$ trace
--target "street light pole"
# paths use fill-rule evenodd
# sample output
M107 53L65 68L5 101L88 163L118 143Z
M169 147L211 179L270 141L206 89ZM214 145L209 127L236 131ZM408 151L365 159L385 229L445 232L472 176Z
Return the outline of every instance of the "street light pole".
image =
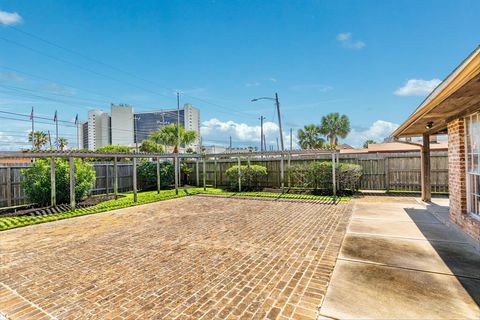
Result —
M280 139L281 154L280 167L280 172L281 188L283 193L284 191L284 143L282 127L281 120L280 105L278 95L279 94L275 93L275 98L267 97L263 97L250 100L253 102L264 99L269 100L274 100L276 105L278 120Z

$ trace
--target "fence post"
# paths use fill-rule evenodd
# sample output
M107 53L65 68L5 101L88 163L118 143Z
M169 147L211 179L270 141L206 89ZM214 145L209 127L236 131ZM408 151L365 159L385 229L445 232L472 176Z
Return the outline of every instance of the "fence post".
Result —
M136 173L137 162L136 164L137 160L136 157L133 157L133 188L134 198L134 202L137 202L138 198L137 191L137 171Z
M335 153L332 153L332 185L334 199L336 196L336 160Z
M51 206L55 206L56 204L56 191L55 172L55 158L53 157L51 157L50 164L50 171L51 189Z
M384 157L384 168L385 174L385 188L388 193L390 188L389 185L389 159L386 155L386 157Z
M291 188L291 153L289 153L288 156L288 188Z
M199 178L200 180L199 173L199 161L197 157L196 159L196 164L195 162L196 170L196 186L199 187L200 185Z
M114 175L114 196L116 200L118 197L118 172L117 157L114 157L114 169L113 167Z
M105 166L105 171L106 187L106 194L108 197L109 193L109 166L108 162Z
M6 189L7 205L8 207L12 206L12 195L11 176L11 167L7 167L6 170L7 170L6 183Z
M179 181L178 176L179 178L178 169L179 168L178 161L178 157L175 153L175 155L173 159L175 164L174 166L175 174L175 192L177 196L179 192L178 191Z
M160 194L161 186L160 166L160 159L161 158L157 157L156 165L157 183L157 194Z
M214 187L217 188L217 159L215 156L214 161Z
M205 192L206 189L206 161L204 157L203 162L203 188Z
M73 210L74 210L76 205L75 198L75 186L74 167L74 159L73 157L69 157L69 170L70 186L69 184L70 190L70 209Z
M240 193L241 191L241 164L240 155L237 159L238 163L238 189Z

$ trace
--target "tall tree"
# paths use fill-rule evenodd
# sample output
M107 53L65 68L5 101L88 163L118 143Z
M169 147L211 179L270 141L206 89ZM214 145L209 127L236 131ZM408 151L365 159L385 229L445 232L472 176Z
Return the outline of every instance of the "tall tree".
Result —
M163 144L174 147L174 153L178 153L179 149L178 142L178 135L177 124L170 124L165 126L164 126L156 133L150 135L150 138ZM191 130L185 130L183 126L180 126L180 145L188 145L192 143L196 140L197 136L196 132Z
M338 143L338 138L346 138L351 129L350 126L350 121L346 115L341 115L338 113L331 113L327 115L322 117L320 128L320 132L328 138L331 146L336 146Z
M324 145L325 141L324 139L320 137L321 134L319 126L313 124L307 125L302 129L298 129L297 136L299 144L302 149L313 149L320 148Z
M68 144L68 139L64 137L59 137L57 143L60 150L63 151Z
M28 138L29 142L32 142L32 137L34 142L34 150L41 150L48 142L48 134L42 131L36 131L34 132L33 133L33 137L32 136L32 132L29 133Z

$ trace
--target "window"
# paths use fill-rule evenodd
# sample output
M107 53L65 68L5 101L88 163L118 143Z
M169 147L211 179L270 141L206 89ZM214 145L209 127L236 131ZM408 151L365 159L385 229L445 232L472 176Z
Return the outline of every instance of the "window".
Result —
M480 168L479 164L480 160L480 113L476 113L465 117L465 142L467 182L467 207L469 212L474 214L479 215L480 211Z

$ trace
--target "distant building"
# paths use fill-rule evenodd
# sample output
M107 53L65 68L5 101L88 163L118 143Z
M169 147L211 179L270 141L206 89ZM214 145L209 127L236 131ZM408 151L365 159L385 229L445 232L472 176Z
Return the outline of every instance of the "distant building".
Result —
M80 140L82 143L81 148L90 150L94 151L103 146L111 144L111 119L108 113L104 112L100 110L90 110L88 113L88 121L81 125L81 129L80 131L81 135Z
M117 145L130 146L134 144L134 116L133 109L131 106L123 104L115 105L117 104L111 104L111 145Z
M178 110L174 109L155 111L134 113L134 142L140 142L149 138L151 134L155 133L163 126L171 124L176 124L178 118L181 125L183 125L186 130L194 130L197 134L197 138L195 142L188 146L196 150L199 148L200 134L200 110L194 107L190 104L185 104L183 109Z

